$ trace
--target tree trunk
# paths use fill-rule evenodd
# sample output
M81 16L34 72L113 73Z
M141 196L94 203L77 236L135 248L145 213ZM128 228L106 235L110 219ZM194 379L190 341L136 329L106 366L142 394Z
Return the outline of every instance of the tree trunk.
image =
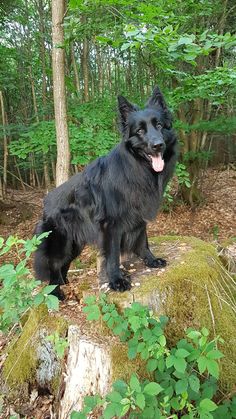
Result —
M97 59L98 77L98 91L100 96L104 95L103 94L104 86L103 73L104 75L103 66L102 55L100 46L96 45L96 53Z
M84 101L87 102L89 101L89 77L88 58L89 51L88 44L88 39L85 37L84 36L83 43L81 59L81 62L83 74L84 88ZM81 18L81 23L84 24L86 23L86 18L87 17L83 16Z
M45 120L47 115L46 114L47 94L47 84L46 65L46 61L45 40L45 34L44 15L43 0L38 0L38 8L39 18L40 48L40 55L42 67L42 99L44 111L44 118Z
M74 78L74 82L76 90L77 95L79 95L80 91L80 83L78 71L76 60L75 58L75 54L74 47L73 43L71 43L71 59L73 68Z
M62 183L68 180L69 174L70 153L66 106L65 72L65 51L63 46L64 38L64 33L62 24L65 11L65 4L64 0L52 0L52 30L53 52L52 58L53 68L53 82L54 104L56 129L57 143L57 153L56 176L56 186L58 186Z
M31 85L32 96L33 100L33 104L35 116L36 121L39 122L38 110L36 98L35 89L34 81L32 71L32 66L29 66L30 81Z
M5 195L7 186L7 170L8 152L8 148L6 130L6 126L5 113L3 95L1 90L0 92L0 96L1 114L2 118L3 134L3 177L2 192L3 196Z
M102 345L90 340L82 335L79 327L75 325L69 326L68 335L69 351L67 365L67 373L68 381L66 385L64 394L60 406L59 419L69 419L72 410L80 410L83 405L83 400L86 395L91 394L101 394L103 397L108 392L111 382L111 355L106 344Z

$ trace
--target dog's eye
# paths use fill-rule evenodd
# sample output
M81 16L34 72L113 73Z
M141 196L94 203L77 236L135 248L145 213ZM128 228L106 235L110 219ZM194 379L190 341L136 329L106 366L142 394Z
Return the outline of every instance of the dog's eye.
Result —
M158 122L156 125L156 128L161 129L162 129L162 124Z
M144 132L144 130L140 128L140 129L137 130L137 134L140 135L142 135Z

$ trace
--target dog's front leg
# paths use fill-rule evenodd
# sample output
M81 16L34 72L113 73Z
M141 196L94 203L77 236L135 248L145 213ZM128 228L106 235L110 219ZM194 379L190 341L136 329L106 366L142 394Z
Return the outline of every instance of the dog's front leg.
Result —
M146 224L140 231L140 233L137 240L135 250L135 254L141 258L144 262L146 266L153 268L160 268L166 266L166 260L164 259L155 257L149 248L147 235L146 228Z
M111 227L107 226L103 231L103 254L105 258L105 262L106 270L109 282L109 287L114 290L122 292L131 289L131 286L129 278L119 267L120 261L120 251L121 237L121 233L118 228L113 226Z

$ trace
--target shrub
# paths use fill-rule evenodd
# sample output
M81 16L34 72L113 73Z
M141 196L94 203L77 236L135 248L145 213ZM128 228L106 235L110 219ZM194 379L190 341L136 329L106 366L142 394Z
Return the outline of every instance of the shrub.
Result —
M180 340L175 347L169 349L165 340L164 328L168 319L164 317L156 318L147 308L136 302L132 304L130 308L126 308L122 315L118 312L115 305L108 303L106 296L102 295L97 301L95 297L87 297L84 311L87 315L88 320L103 320L114 335L119 336L121 341L127 343L128 356L131 360L138 356L146 362L146 369L154 377L151 381L147 379L142 380L135 374L131 375L129 382L119 380L113 383L112 391L103 399L97 395L85 397L83 411L71 413L71 419L84 419L97 407L103 407L103 413L102 418L109 419L116 417L120 418L126 415L130 418L143 418L152 419L177 418L181 417L185 419L198 418L204 419L219 418L236 418L236 396L231 400L227 397L219 396L217 381L219 374L219 363L224 354L217 348L218 341L222 343L220 336L210 341L208 329L204 328L200 331L188 329L185 338Z
M3 264L0 268L0 279L1 283L0 294L0 330L6 332L14 325L20 323L22 316L29 307L37 306L42 303L45 303L49 309L58 309L58 298L49 293L56 287L51 285L45 286L39 290L40 281L35 280L32 276L27 264L31 255L44 238L48 236L49 233L44 233L39 236L35 236L31 239L24 240L12 235L4 242L4 238L0 238L0 256L8 253L8 255L18 262L15 262Z

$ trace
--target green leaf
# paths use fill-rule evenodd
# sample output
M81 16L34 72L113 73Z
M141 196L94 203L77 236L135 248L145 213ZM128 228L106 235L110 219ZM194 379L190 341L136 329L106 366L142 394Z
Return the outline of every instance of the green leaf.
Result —
M199 413L200 415L200 419L213 419L213 417L211 413L200 409Z
M201 355L197 361L199 371L201 374L206 370L207 366L207 358L203 356L202 357Z
M73 411L70 416L70 419L86 419L87 415L82 413L83 412L79 412Z
M206 345L207 339L207 337L206 336L202 336L199 340L199 347L202 348Z
M100 310L98 305L94 304L83 308L83 312L87 313L87 318L89 321L96 320L96 321L99 320L100 316Z
M146 394L153 396L158 395L163 389L158 383L154 382L151 382L147 384L144 388L143 392Z
M175 389L176 395L182 394L183 393L187 391L188 385L188 380L186 379L181 379L183 380L178 380L175 385Z
M178 43L178 45L188 45L193 43L193 39L190 37L184 36L186 37L183 37L179 38Z
M190 375L188 379L189 381L190 388L197 393L198 393L200 386L200 382L197 376L192 374L193 375Z
M45 287L40 291L44 294L50 294L56 287L56 285L49 285Z
M181 349L177 349L175 353L175 357L180 358L185 358L190 354L186 349L180 348Z
M130 404L130 400L126 397L122 399L120 403L123 405L125 405Z
M145 397L142 393L138 393L140 394L137 394L136 399L136 404L142 411L145 407Z
M152 336L152 331L149 329L144 329L143 333L142 331L142 336L144 340L144 341L148 341Z
M129 318L129 322L131 326L131 327L135 333L140 327L140 318L137 316L132 316Z
M112 402L114 402L119 403L122 399L122 397L119 392L115 391L113 391L109 394L108 394L107 398Z
M207 360L207 369L209 373L210 374L217 379L219 378L219 367L218 363L214 360Z
M131 389L137 392L141 392L141 388L140 383L136 375L134 374L132 374L130 381L130 385Z
M162 355L158 360L157 363L157 370L162 373L165 371L165 367L166 367L165 363L165 359Z
M201 334L199 331L192 330L188 332L187 333L187 337L192 340L194 340L202 335Z
M115 403L112 403L108 404L104 411L103 415L104 417L104 419L111 419L116 416L116 405Z
M44 300L44 295L40 293L38 293L34 298L34 304L37 306L41 304Z
M180 410L179 397L175 397L171 399L170 402L172 408L177 411Z
M155 336L159 336L163 335L163 331L161 327L162 326L157 325L159 326L155 326L155 327L152 331L152 332Z
M58 311L59 309L59 301L57 297L53 295L47 295L46 300L45 298L45 302L48 308L49 309Z
M206 354L206 357L209 359L219 359L225 356L223 354L221 351L217 350L212 350L210 351Z
M158 363L157 359L149 359L147 363L147 370L148 372L152 372L156 370Z
M11 264L6 264L0 267L0 279L4 279L13 275L16 273L13 265Z
M206 398L202 400L201 400L200 404L200 408L208 412L209 412L213 411L217 409L217 405L211 400Z
M128 358L131 360L135 358L137 354L137 346L130 346L128 350Z
M143 360L147 360L149 356L149 353L147 347L143 349L140 355L141 355L141 359Z
M169 355L166 359L166 367L169 368L173 366L175 361L175 357L173 355Z
M113 385L114 390L118 391L120 394L124 395L127 389L127 384L122 380L118 380L114 382Z
M161 346L164 347L165 347L166 343L166 339L164 335L161 335L158 340Z
M160 415L157 416L155 411L154 410L153 406L149 406L145 408L143 412L141 417L144 419L160 419L164 417Z
M84 403L86 406L87 407L91 409L89 410L93 410L96 406L101 406L104 402L104 401L99 395L96 395L92 396L85 396L84 399Z
M96 301L96 296L90 296L86 297L84 301L86 305L90 305L95 303Z
M185 372L187 364L185 360L182 358L175 358L174 362L174 366L177 371L183 373Z
M125 404L127 405L124 405L119 416L120 417L121 417L125 416L127 412L128 412L130 408L130 404Z
M206 337L209 336L209 330L206 328L204 326L201 330L201 333L204 334L202 335Z

